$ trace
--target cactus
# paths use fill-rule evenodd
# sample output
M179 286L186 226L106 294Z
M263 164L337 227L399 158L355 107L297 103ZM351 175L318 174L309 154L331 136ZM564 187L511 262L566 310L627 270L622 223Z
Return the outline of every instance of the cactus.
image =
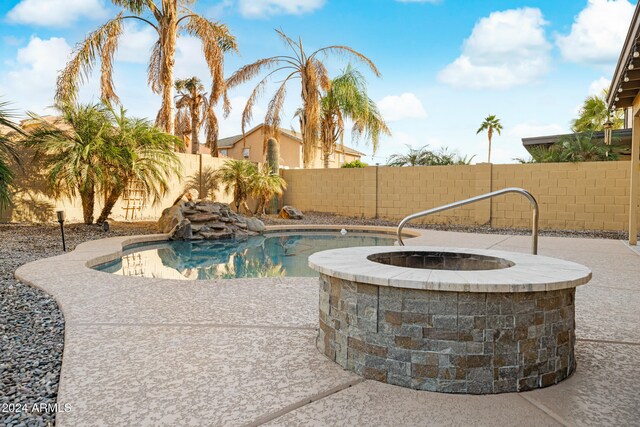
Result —
M278 141L274 138L269 138L267 141L267 164L269 165L270 169L273 174L279 174L279 146Z
M275 138L271 137L267 141L267 163L269 167L272 174L279 174L279 143ZM269 206L269 214L278 214L278 197L276 196L270 201Z

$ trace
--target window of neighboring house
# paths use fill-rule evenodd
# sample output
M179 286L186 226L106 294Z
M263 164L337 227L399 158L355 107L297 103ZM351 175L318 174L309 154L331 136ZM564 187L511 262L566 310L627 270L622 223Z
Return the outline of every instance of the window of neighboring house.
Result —
M248 159L250 155L250 148L243 148L243 157L244 159Z
M226 156L224 157L228 156L228 154L227 149L220 149L219 151L219 155Z

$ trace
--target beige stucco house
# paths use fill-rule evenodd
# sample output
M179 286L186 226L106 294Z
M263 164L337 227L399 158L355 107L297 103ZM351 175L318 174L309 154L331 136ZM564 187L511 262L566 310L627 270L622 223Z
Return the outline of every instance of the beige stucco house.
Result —
M253 162L264 162L266 158L263 149L264 145L264 124L260 124L247 132L243 138L242 134L229 137L218 140L218 153L221 158L227 157L235 159L247 159ZM278 140L280 152L280 167L290 169L303 168L302 142L301 136L298 132L281 128ZM346 146L338 146L330 160L330 168L339 168L342 164L359 159L365 154ZM322 150L318 148L312 168L323 168Z

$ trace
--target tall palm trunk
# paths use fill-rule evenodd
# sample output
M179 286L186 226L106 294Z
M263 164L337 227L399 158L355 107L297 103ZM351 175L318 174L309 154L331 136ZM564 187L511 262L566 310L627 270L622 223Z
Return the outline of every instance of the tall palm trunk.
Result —
M491 153L492 137L492 133L493 133L491 128L489 128L488 133L488 139L489 143L488 152L488 163L491 163Z
M200 121L197 101L197 97L192 103L190 110L191 116L191 154L199 154L199 135Z
M96 223L101 224L105 222L110 214L113 208L119 199L123 192L123 187L118 187L112 189L108 194L105 200L105 204L96 222Z
M327 169L330 167L330 151L326 149L326 146L325 149L323 153L323 166L326 170Z
M334 144L336 131L336 124L332 117L324 115L322 120L323 120L321 127L321 141L323 152L323 167L327 170L330 166L330 157L332 149Z
M315 151L318 143L319 123L319 94L318 89L313 80L315 76L312 71L306 71L302 76L302 90L304 126L301 130L303 145L303 168L311 168L315 155Z
M87 189L80 191L81 202L82 206L84 223L90 226L93 222L94 213L95 195L95 189L92 185Z
M162 97L162 102L159 116L158 125L169 134L175 134L174 99L174 70L177 33L177 6L174 1L168 0L163 0L164 15L159 20L159 25L160 38L163 60L163 66L161 75Z

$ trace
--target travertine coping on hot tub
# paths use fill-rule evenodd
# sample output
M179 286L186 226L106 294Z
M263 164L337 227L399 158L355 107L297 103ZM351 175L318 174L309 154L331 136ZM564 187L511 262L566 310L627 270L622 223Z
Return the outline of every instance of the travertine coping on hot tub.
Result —
M309 266L322 274L354 282L383 286L413 289L436 290L458 292L481 292L500 293L537 292L573 288L586 283L591 279L591 271L584 266L571 262L543 256L501 251L422 246L411 246L411 252L447 252L473 254L490 257L501 258L513 264L511 267L498 269L465 271L437 270L402 267L383 264L367 259L374 254L398 252L407 252L408 247L365 247L334 249L313 254L309 258Z

